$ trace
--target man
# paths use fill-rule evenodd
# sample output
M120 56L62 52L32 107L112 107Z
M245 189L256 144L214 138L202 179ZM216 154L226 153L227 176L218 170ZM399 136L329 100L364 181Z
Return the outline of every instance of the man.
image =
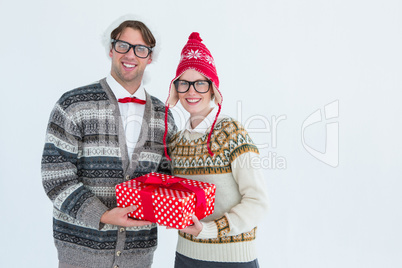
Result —
M54 205L53 222L55 244L58 251L59 267L150 267L157 244L157 226L146 221L135 220L127 217L127 213L134 211L136 207L116 208L115 185L122 182L154 171L171 174L171 165L164 156L163 142L165 110L163 102L145 92L142 82L144 71L152 61L152 50L156 43L155 38L144 23L137 21L123 21L111 34L109 54L112 60L110 75L98 82L72 90L64 94L56 104L51 114L47 130L46 141L42 159L42 173L44 189ZM177 130L172 115L168 113L169 137Z

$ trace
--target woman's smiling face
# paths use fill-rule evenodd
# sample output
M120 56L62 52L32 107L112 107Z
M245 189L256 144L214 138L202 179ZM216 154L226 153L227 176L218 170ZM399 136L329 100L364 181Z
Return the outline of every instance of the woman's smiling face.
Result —
M211 110L212 91L210 87L208 92L204 93L200 93L195 90L193 84L186 93L178 93L179 99L184 109L189 112L192 118L197 117L202 117L202 118L207 116ZM190 82L198 81L203 80L208 80L207 78L197 71L191 69L187 69L177 80L184 80Z

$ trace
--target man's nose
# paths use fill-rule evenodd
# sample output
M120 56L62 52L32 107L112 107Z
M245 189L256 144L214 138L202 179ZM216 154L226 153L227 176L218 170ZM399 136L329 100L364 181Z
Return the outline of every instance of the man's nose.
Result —
M130 47L130 48L127 52L126 54L125 52L126 56L131 57L136 57L136 56L134 52L134 47Z

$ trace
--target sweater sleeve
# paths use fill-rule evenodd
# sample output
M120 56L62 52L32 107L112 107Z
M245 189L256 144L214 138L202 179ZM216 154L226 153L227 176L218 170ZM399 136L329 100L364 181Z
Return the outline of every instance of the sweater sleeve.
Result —
M42 175L42 181L45 192L53 203L54 208L91 227L97 229L101 228L100 219L103 214L108 208L88 189L83 184L80 179L77 166L79 157L81 153L81 131L73 116L68 114L58 102L54 108L50 117L47 129L45 144L42 157L41 169Z
M238 156L234 162L232 162L232 172L234 178L238 184L241 197L241 201L227 212L220 218L213 221L203 222L202 220L203 228L197 238L201 239L223 237L237 235L242 233L251 231L262 219L266 214L268 210L268 199L266 187L262 173L260 169L253 166L251 162L253 157L259 157L259 154L249 152Z
M230 211L224 214L227 219L230 231L227 235L234 235L253 230L266 214L268 210L268 201L267 190L262 172L260 168L255 166L257 161L253 160L259 158L259 154L248 152L238 156L231 164L233 176L237 183L238 183L240 195L242 196L240 203L230 209Z

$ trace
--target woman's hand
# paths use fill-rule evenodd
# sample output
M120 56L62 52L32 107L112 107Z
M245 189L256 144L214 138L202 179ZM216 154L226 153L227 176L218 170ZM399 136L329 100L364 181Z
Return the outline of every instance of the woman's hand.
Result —
M180 231L190 234L196 237L199 235L203 228L203 225L198 219L195 215L192 215L192 219L194 223L194 224L187 227L183 229L180 229Z

